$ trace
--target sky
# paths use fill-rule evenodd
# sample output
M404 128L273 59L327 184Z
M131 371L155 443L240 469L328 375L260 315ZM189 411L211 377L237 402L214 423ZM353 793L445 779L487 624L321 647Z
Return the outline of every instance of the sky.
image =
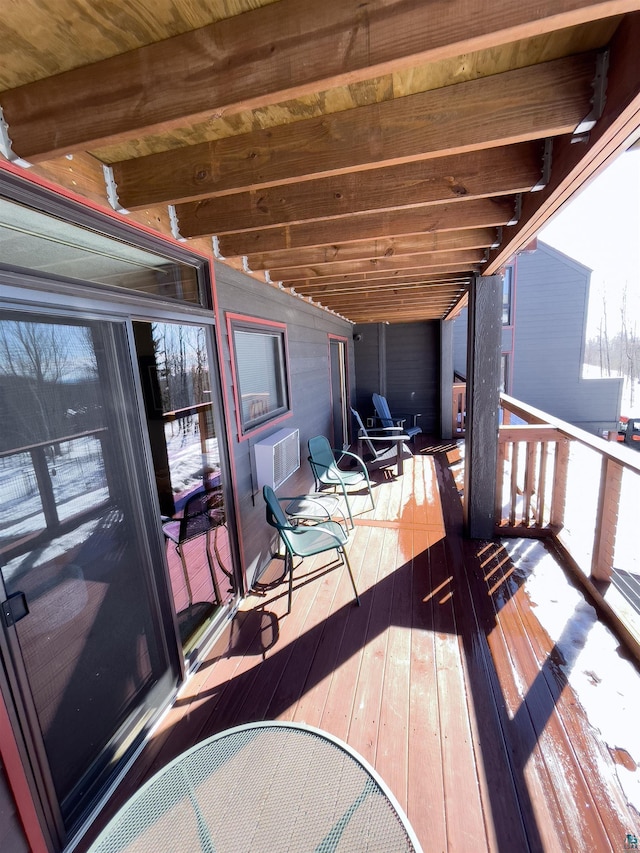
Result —
M622 154L573 199L567 203L546 227L539 232L539 239L580 262L592 270L587 332L589 338L597 334L603 312L603 293L606 297L607 324L609 335L614 334L620 327L621 299L625 283L627 287L628 321L635 320L637 333L640 334L640 149Z

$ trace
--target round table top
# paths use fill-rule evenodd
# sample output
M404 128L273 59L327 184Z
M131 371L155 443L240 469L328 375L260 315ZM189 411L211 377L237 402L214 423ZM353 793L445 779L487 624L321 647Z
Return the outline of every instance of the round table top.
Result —
M391 853L422 850L404 813L376 772L345 744L320 730L297 724L268 722L240 726L203 741L174 760L149 781L121 809L90 848L90 853L162 853L167 850L173 853L237 853L241 851L328 853L339 851Z

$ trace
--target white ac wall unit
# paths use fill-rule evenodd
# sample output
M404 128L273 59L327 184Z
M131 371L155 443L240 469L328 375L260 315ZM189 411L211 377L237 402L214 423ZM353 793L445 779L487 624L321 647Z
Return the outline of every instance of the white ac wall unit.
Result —
M299 429L281 429L269 437L259 442L254 445L257 480L259 489L266 485L276 489L290 477L300 466Z

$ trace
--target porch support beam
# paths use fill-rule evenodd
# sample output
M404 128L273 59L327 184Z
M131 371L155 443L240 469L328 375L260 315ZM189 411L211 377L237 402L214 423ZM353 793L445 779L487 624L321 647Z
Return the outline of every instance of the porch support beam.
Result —
M465 463L464 510L465 533L472 538L489 539L493 537L498 443L498 422L501 339L502 275L487 277L476 276L469 291L467 365L467 418Z
M211 121L212 114L227 115L300 97L322 89L351 84L402 69L500 45L593 20L620 14L634 7L634 0L507 0L494 6L481 0L452 0L439 6L436 17L431 4L406 2L371 2L365 5L343 0L283 0L153 44L5 92L2 97L16 151L23 158L36 162L198 122Z
M176 204L215 195L296 182L300 180L410 162L571 133L589 112L596 61L595 53L589 52L356 108L149 155L112 164L120 205L129 210L165 203ZM181 224L182 236L194 236Z
M285 250L275 252L255 253L248 256L250 268L254 270L269 270L336 263L347 263L352 261L433 252L443 252L461 249L471 249L488 247L498 241L498 229L490 227L465 229L437 233L410 235L360 241L353 243L342 242L323 246L305 248L291 251Z
M354 295L372 293L378 293L382 296L387 289L398 294L404 293L421 292L431 295L436 295L440 292L447 292L451 290L461 290L467 287L469 282L469 276L430 282L427 279L399 281L392 279L385 279L366 281L342 282L331 284L317 284L312 281L294 288L299 292L305 295Z
M443 252L414 254L385 258L365 259L349 262L319 265L313 267L275 268L270 270L271 279L285 282L300 279L308 279L312 282L315 277L342 275L348 280L351 276L375 271L392 273L396 270L421 270L427 275L431 269L443 270L449 267L457 269L464 268L470 269L484 261L484 252L480 249L468 249L449 253Z
M444 320L439 323L440 329L440 435L443 440L450 440L453 436L452 425L453 415L452 389L454 372L453 363L453 322L449 320Z
M537 140L507 148L501 147L363 171L210 198L176 206L181 232L191 236L229 233L255 229L257 222L261 228L377 210L386 210L475 198L515 194L529 191L541 180L543 164L543 147Z
M327 244L384 239L396 236L427 234L431 232L454 231L503 226L513 219L515 211L515 199L510 197L495 199L477 199L460 204L455 202L382 212L351 215L329 220L248 231L224 235L219 238L220 251L225 258L259 253L322 246Z

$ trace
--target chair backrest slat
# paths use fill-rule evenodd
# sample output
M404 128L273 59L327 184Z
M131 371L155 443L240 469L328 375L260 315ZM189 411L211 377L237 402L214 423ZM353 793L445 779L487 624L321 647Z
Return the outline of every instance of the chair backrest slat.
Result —
M358 412L354 408L350 407L357 424L359 432L359 436L366 445L369 451L372 455L374 459L378 456L378 452L370 440L366 429Z
M386 427L392 427L394 424L386 398L376 393L372 395L373 404L377 414L380 419L383 426Z

